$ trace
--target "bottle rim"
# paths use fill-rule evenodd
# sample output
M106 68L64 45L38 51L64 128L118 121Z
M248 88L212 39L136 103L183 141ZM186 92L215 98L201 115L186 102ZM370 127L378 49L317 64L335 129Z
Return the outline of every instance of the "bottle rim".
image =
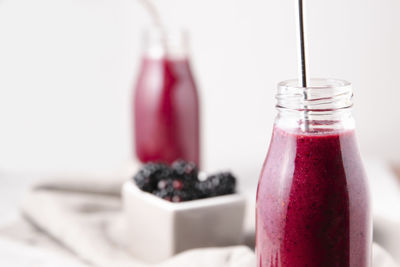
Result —
M276 108L281 109L316 112L327 111L332 111L351 108L353 104L352 100L353 96L353 92L351 83L345 80L329 78L314 78L309 81L309 86L305 87L300 86L297 79L283 81L278 84L278 92L276 95L277 103Z
M347 81L342 79L328 78L312 78L310 81L310 85L305 88L306 90L312 89L314 90L332 88L338 88L336 89L342 88L344 89L348 87L351 87L351 83ZM300 86L299 83L298 79L289 79L291 80L286 80L278 83L278 87L293 88L304 90L304 87Z
M188 53L189 41L189 33L186 29L180 28L170 29L152 26L142 29L143 49L145 52L146 56L154 58L163 57L179 58L183 58L187 57Z

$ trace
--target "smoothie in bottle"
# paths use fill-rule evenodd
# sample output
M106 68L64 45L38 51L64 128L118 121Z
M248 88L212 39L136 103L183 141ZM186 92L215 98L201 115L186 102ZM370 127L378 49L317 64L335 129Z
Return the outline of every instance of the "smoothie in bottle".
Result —
M312 81L308 88L300 88L297 81L280 82L277 97L277 106L278 112L269 149L259 181L256 210L256 246L258 267L371 267L372 226L367 182L357 146L351 109L352 105L352 89L350 83L339 80L327 80L321 79Z
M170 163L177 159L182 159L200 164L199 103L197 91L190 66L187 50L187 35L183 32L168 33L155 28L145 32L145 49L141 64L140 72L137 81L134 96L134 115L135 149L137 158L142 162L156 161Z

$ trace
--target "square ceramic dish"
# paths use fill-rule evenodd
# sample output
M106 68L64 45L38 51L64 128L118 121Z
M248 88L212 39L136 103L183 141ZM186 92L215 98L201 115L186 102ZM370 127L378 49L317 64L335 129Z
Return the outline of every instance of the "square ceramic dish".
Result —
M122 191L123 206L127 225L127 233L128 245L131 253L142 260L153 263L159 262L168 258L175 254L191 248L205 247L226 246L237 245L242 241L243 223L246 202L245 197L239 194L235 194L198 200L189 201L180 203L171 203L139 189L133 182L129 181L124 184Z

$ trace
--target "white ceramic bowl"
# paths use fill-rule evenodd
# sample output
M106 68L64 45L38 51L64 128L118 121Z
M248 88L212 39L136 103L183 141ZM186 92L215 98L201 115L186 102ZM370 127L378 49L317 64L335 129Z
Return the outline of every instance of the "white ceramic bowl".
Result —
M127 236L129 248L132 254L141 259L152 263L159 262L166 259L175 254L191 248L223 246L237 245L242 241L243 223L246 202L244 197L239 194L235 194L198 200L189 201L180 203L171 203L139 189L133 182L129 181L124 184L122 191L123 206L127 224Z

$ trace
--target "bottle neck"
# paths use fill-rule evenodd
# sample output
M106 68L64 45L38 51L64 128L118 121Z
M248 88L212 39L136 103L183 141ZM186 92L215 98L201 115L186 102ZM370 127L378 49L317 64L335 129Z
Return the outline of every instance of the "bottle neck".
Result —
M320 132L344 130L354 129L354 120L352 114L352 100L353 94L351 84L345 81L340 80L322 79L312 79L309 87L305 88L299 87L296 80L281 82L278 87L277 102L276 106L278 113L275 124L278 127L284 129L299 130L305 132Z
M172 31L168 31L164 29L156 28L149 28L144 32L143 39L143 49L144 57L154 59L164 58L175 59L188 59L188 49L189 45L187 32L180 30Z

